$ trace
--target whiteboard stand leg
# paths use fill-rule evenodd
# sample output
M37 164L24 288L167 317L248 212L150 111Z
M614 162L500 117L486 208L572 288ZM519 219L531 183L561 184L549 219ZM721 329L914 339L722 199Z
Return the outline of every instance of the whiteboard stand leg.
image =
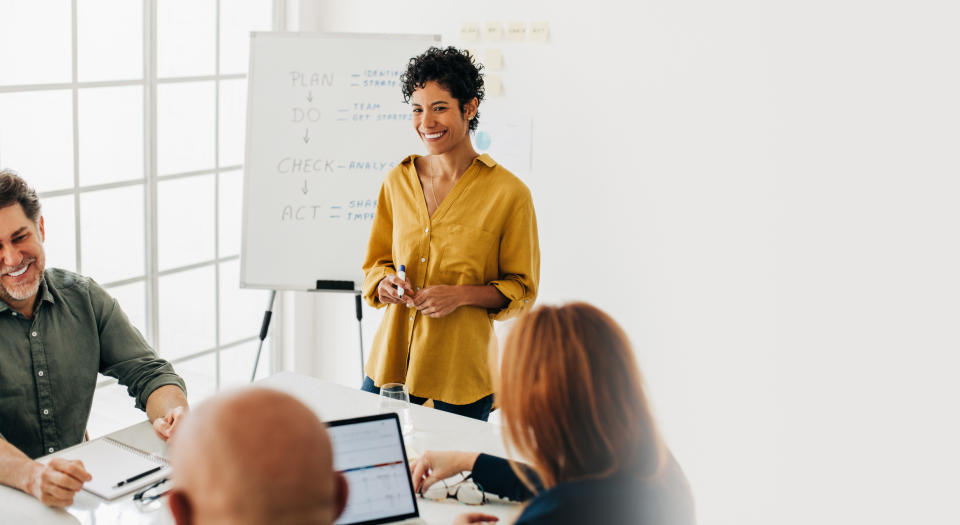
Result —
M358 323L358 327L360 350L360 363L361 385L365 379L364 367L365 363L364 356L362 322L362 301L361 296L359 293L355 296L356 316Z
M250 382L254 382L255 379L264 341L267 335L272 314L272 308L276 294L276 290L271 290L270 293L267 307L263 319L259 336L259 342Z

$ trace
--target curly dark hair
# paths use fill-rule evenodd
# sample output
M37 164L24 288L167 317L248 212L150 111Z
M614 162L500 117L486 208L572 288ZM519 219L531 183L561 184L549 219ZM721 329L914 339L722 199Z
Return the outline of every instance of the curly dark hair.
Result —
M485 94L483 76L481 72L483 65L476 62L469 52L451 46L444 49L432 47L422 54L410 59L407 68L400 78L404 102L408 103L415 89L422 88L428 81L434 81L449 91L453 97L457 99L462 114L467 103L476 98L479 102L483 100ZM469 131L475 131L478 124L479 111L469 122Z

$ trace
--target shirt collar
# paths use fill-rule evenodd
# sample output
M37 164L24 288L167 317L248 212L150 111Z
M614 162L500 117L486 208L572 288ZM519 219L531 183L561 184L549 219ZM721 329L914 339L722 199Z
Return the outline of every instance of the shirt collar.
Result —
M479 162L490 168L494 167L498 164L492 158L489 154L484 153L475 158L473 162ZM416 158L420 157L421 155L413 154L408 156L401 161L401 164L412 164Z
M53 294L51 292L47 282L46 275L41 279L40 287L37 293L41 295L41 299L48 302L53 303L55 302Z
M491 168L496 166L497 164L492 158L489 154L484 153L476 158L474 162L479 162Z

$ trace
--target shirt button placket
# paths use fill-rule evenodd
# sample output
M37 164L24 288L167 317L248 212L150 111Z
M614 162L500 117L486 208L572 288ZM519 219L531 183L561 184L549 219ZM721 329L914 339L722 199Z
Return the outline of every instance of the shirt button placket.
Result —
M39 339L39 332L32 328L30 334L32 351L37 359L37 372L38 400L41 406L47 406L41 410L41 429L44 443L47 448L48 453L53 453L59 446L59 437L51 414L52 400L52 395L50 383L46 368L46 362Z

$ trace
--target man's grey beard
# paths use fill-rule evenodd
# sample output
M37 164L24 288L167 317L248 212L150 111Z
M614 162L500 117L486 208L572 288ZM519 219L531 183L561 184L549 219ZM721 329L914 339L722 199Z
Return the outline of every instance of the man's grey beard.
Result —
M33 283L28 284L14 288L14 289L9 288L5 285L2 286L3 295L8 296L14 300L21 301L29 299L38 293L40 282L39 276Z

